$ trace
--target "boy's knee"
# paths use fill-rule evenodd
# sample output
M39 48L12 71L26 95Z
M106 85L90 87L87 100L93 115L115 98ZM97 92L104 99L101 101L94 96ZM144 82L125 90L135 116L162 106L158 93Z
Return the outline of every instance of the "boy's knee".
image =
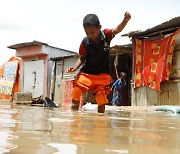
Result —
M100 90L102 91L98 91L95 95L96 101L99 107L100 106L108 103L107 96L107 95L105 91L106 90Z

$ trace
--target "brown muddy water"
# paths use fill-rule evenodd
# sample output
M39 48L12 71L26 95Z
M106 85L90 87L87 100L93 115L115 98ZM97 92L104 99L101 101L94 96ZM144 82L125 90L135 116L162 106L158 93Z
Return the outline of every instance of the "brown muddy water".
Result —
M72 112L68 109L58 108L52 110L41 107L36 107L24 105L19 105L7 103L0 103L0 153L23 154L180 154L180 114L174 114L170 112L142 111L135 110L131 111L119 110L119 108L114 108L108 107L105 114L98 114L95 109L79 112Z

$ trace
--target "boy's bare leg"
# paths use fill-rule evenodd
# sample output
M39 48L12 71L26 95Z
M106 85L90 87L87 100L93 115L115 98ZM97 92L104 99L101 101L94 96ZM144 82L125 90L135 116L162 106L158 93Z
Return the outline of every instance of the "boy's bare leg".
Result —
M71 109L75 111L78 111L80 102L78 101L72 100L72 104Z
M105 103L104 105L98 106L98 113L104 113L105 111Z

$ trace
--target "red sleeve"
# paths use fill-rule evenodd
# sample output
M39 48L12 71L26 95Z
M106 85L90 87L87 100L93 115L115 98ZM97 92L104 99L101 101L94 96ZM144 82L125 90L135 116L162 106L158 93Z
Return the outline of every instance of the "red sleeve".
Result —
M107 37L110 42L112 40L114 36L112 34L112 29L105 29L105 34Z
M79 49L79 55L86 57L87 56L87 52L83 44L81 42Z

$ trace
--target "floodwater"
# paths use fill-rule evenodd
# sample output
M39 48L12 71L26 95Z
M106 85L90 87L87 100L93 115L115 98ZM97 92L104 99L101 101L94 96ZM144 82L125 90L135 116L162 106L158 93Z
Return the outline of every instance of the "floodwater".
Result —
M180 153L180 114L174 114L170 112L161 112L153 111L155 112L141 111L125 111L113 109L113 110L109 107L105 114L98 114L95 109L93 109L81 112L72 112L63 108L57 108L52 110L39 107L24 105L19 105L7 103L0 103L0 153L25 154L176 154Z

